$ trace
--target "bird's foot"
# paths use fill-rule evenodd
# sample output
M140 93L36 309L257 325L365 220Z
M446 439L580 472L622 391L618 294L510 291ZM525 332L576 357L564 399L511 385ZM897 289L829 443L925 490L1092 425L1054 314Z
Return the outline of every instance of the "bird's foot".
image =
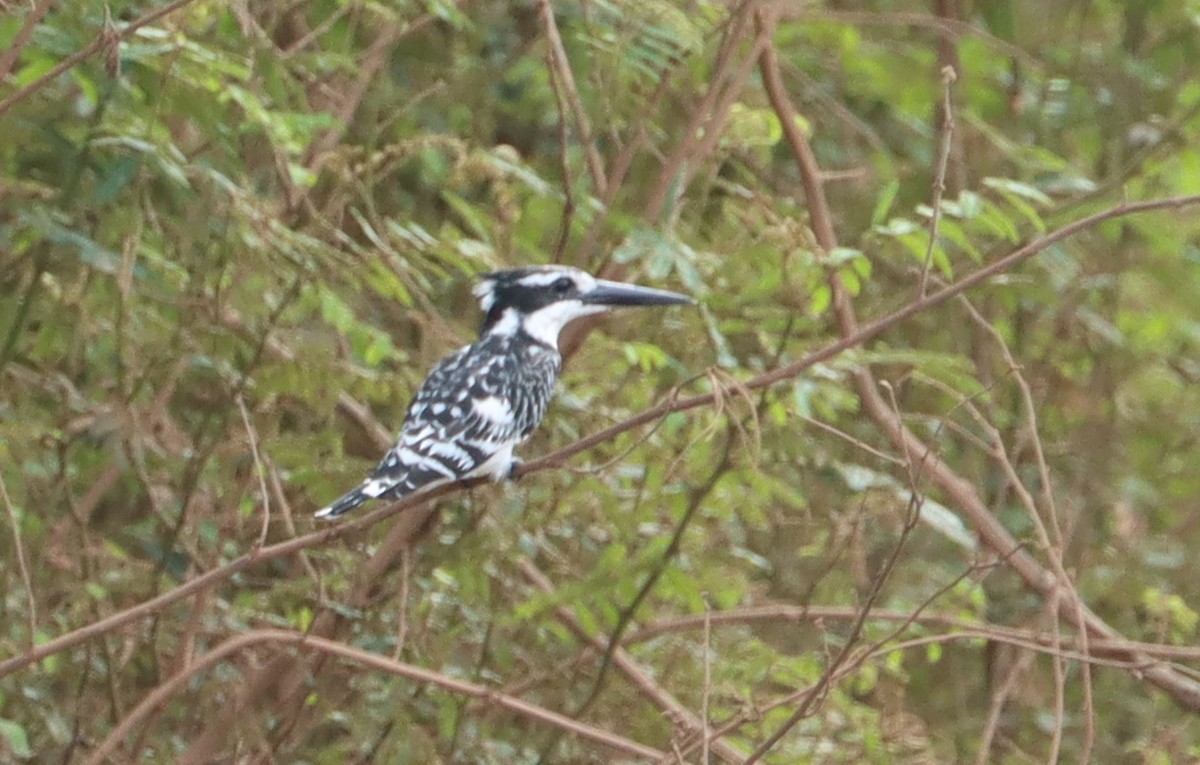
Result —
M514 456L511 461L507 470L502 476L502 480L506 480L514 482L514 483L520 480L519 468L524 464L524 460Z

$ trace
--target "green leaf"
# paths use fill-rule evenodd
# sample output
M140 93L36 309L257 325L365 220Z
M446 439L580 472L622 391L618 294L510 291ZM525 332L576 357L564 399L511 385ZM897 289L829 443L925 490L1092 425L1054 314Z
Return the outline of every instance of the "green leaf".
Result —
M825 313L831 305L832 297L832 291L829 285L825 284L821 284L810 294L809 312L814 316L819 316Z
M983 208L978 220L995 235L1007 242L1014 243L1021 241L1021 233L1016 223L999 205L989 200L983 200Z
M766 108L752 108L740 103L733 103L721 137L721 144L741 148L749 148L775 145L783 137L783 129L778 117L773 110Z
M50 242L72 249L81 262L93 269L111 275L116 274L120 269L121 257L116 253L100 245L89 236L62 223L64 216L39 207L17 213L20 220L40 232Z
M925 649L926 655L926 661L930 664L936 664L940 662L943 654L943 647L941 643L933 642L927 644Z
M1003 192L1007 195L1012 195L1023 198L1048 207L1053 204L1053 200L1041 190L1031 185L1007 178L988 177L983 179L984 186Z
M59 63L50 57L34 56L30 62L19 69L13 77L14 84L19 88L26 87L54 68Z
M980 11L991 33L1001 39L1009 41L1016 39L1017 28L1012 0L991 0L983 4Z
M960 214L964 219L971 219L976 217L983 211L983 200L980 195L972 191L964 190L959 196L957 202Z
M880 227L889 214L897 196L900 188L900 182L897 180L891 180L884 188L877 198L875 207L872 215L871 222L872 227Z
M122 189L126 187L136 174L141 165L141 161L139 157L132 155L124 155L117 158L107 165L101 181L95 188L92 195L94 204L105 204L114 200Z
M886 236L897 237L913 233L919 231L923 228L920 224L905 218L892 218L884 225L875 227L876 232Z
M0 718L0 736L7 742L8 748L16 757L23 759L29 759L34 756L29 744L28 736L23 726L12 720Z
M329 290L322 290L319 294L321 316L327 323L343 333L349 331L356 322L356 318L352 309L333 292Z
M945 506L925 496L920 503L920 521L953 543L967 550L975 550L977 546L976 538L968 529L962 519L955 513ZM907 503L912 495L908 489L896 491L898 499Z
M469 234L483 241L488 241L491 229L491 223L484 212L464 199L465 198L445 188L441 193L443 199L460 217L465 224Z
M835 467L851 491L860 492L875 490L884 490L891 494L903 505L908 505L912 500L911 490L889 475L864 466L847 463L838 463ZM955 544L969 550L974 550L977 544L975 538L968 530L964 522L958 516L943 505L927 497L922 497L920 505L920 521Z
M855 259L865 257L862 251L854 248L842 247L837 247L829 252L826 265L836 267L840 266Z

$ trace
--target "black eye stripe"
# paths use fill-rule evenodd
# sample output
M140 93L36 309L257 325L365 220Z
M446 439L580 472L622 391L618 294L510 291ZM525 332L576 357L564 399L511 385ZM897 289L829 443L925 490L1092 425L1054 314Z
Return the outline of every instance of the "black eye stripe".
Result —
M574 282L568 277L565 276L554 282L553 287L557 292L564 293L569 291L575 287Z

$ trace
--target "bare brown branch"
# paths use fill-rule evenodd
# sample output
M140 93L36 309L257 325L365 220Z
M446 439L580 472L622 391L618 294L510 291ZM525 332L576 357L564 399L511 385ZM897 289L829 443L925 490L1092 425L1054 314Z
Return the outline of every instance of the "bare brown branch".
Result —
M255 467L255 471L259 482L260 494L262 505L262 520L260 532L257 544L260 548L267 543L270 521L270 497L266 483L266 470L259 452L258 441L245 404L243 397L238 395L236 400L250 444Z
M21 578L26 591L28 602L28 640L31 650L34 645L37 634L37 608L35 595L23 545L20 524L8 493L3 477L0 475L0 497L2 501L12 529L13 542Z
M685 728L692 735L701 736L707 727L705 723L654 680L650 672L640 666L624 649L617 647L612 652L614 665L637 687L640 692L654 703L671 722ZM582 642L604 654L608 649L608 641L601 635L588 634L569 608L561 607L555 610L558 618ZM529 560L521 559L516 564L527 579L543 592L553 592L553 585L549 578ZM742 758L739 752L726 744L718 742L713 745L713 753L726 762L740 762Z
M344 659L374 670L419 682L435 685L451 692L473 697L564 730L629 756L658 760L667 754L615 734L571 719L550 710L482 686L394 660L337 642L298 632L276 629L259 629L233 636L210 651L199 660L177 673L144 697L90 754L85 765L98 765L112 758L121 742L154 710L182 691L193 678L249 647L260 644L276 644L314 651Z
M920 279L919 294L923 296L927 293L929 273L933 263L934 255L938 240L942 209L942 198L946 188L946 173L949 162L955 129L952 96L952 86L957 77L955 70L948 66L942 70L943 88L943 101L940 146L932 184L931 205L932 211L929 226L929 239Z
M1020 549L1015 539L979 497L974 487L934 453L895 416L880 394L870 369L863 368L854 373L856 388L865 411L899 452L930 454L921 464L922 474L955 503L984 543L1007 560L1028 586L1050 599L1058 588L1070 585L1061 577L1061 563L1051 554L1059 574L1042 566L1035 557ZM773 46L769 46L760 59L767 94L783 125L785 136L792 150L805 187L805 195L817 242L828 253L838 246L831 215L822 187L819 168L806 136L795 126L795 111L786 93ZM1148 657L1134 655L1129 658L1136 664L1151 664L1144 676L1187 709L1200 711L1200 682L1169 667L1153 663ZM1029 248L1039 249L1086 227L1088 219L1105 218L1114 211L1123 215L1123 206L1082 218L1014 252L953 285L960 288L1000 264L1026 259ZM1059 600L1065 618L1098 637L1120 637L1115 630L1087 608L1073 591ZM867 328L860 328L852 305L836 274L830 275L833 304L843 338L858 337ZM945 293L946 288L909 304L909 309ZM760 24L773 25L773 18L760 16Z
M10 73L23 48L27 45L38 23L49 9L53 0L38 0L30 9L19 31L12 41L9 48L0 55L0 82L4 81Z
M43 659L156 612L199 591L215 585L258 562L271 560L345 537L403 511L425 506L435 498L486 482L478 479L457 484L448 484L316 532L261 548L214 569L154 598L63 635L28 652L0 662L0 676L4 676ZM946 287L917 300L805 356L746 381L742 387L753 390L766 388L794 377L848 349L858 347L905 320L944 302L1035 256L1049 246L1107 220L1145 212L1200 206L1200 195L1190 195L1123 204L1086 216L1030 243ZM673 412L688 411L714 403L718 394L708 393L682 398L672 398L633 417L591 434L544 457L524 463L516 473L519 477L562 465L571 457ZM977 513L990 517L990 512L976 496L971 486L950 472L935 457L926 467L951 497L969 505L973 522ZM1018 545L997 520L980 519L980 528L994 548L1011 550ZM1200 709L1200 684L1184 683L1179 685L1155 671L1153 679L1181 694L1180 700L1191 708ZM1012 559L1014 567L1024 578L1045 587L1044 570L1024 552ZM1120 638L1094 616L1086 617L1100 637ZM894 431L899 440L907 429ZM891 414L885 411L885 421L892 422Z
M538 0L539 14L549 50L547 56L552 82L556 91L569 106L579 135L579 142L584 152L588 167L597 196L602 197L607 194L608 184L603 162L596 147L592 129L578 91L568 58L559 32L550 0ZM566 115L562 114L562 121L566 123Z

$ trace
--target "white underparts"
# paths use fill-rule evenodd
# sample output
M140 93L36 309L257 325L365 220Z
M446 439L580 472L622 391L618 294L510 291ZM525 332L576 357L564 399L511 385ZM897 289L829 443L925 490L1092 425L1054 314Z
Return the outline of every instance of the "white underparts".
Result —
M512 469L513 457L513 452L516 442L510 442L502 446L493 454L464 477L489 477L494 481L499 481L507 478Z

